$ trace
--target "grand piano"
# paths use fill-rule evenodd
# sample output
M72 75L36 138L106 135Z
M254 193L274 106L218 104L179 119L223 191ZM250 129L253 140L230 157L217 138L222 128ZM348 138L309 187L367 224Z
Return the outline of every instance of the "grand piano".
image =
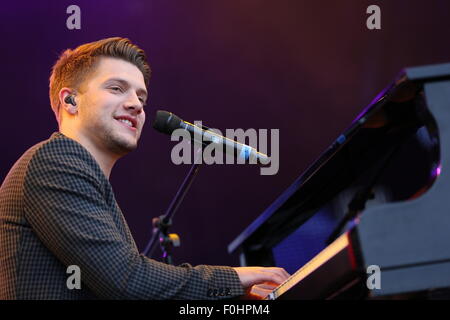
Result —
M450 297L450 195L450 63L406 68L358 115L346 131L339 136L326 151L252 223L228 245L229 253L240 252L241 265L281 266L291 273L291 277L272 292L267 299L402 299Z

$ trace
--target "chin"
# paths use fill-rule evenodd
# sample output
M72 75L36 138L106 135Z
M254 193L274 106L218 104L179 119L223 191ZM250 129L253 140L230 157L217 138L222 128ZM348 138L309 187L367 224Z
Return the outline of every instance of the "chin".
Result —
M122 135L117 134L107 137L107 143L108 147L112 152L117 154L120 155L124 155L130 152L135 150L137 147L137 141L135 138L122 136Z
M116 142L117 147L120 151L121 149L123 153L128 153L135 150L137 147L137 141L131 141L131 139L123 139Z

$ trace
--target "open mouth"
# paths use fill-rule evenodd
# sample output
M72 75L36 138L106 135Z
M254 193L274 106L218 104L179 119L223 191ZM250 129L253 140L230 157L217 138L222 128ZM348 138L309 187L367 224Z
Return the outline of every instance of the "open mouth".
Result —
M124 126L133 131L136 131L136 124L135 120L127 117L118 117L114 119Z

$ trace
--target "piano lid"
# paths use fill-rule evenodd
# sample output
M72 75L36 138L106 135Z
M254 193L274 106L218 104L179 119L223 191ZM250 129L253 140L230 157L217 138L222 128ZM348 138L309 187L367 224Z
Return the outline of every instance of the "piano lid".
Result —
M336 139L304 173L289 187L251 224L227 246L230 254L243 244L247 246L260 247L272 247L304 223L325 203L378 162L382 161L384 155L423 125L433 122L432 117L426 112L422 92L422 82L450 78L450 63L442 64L405 68L355 119L347 130Z

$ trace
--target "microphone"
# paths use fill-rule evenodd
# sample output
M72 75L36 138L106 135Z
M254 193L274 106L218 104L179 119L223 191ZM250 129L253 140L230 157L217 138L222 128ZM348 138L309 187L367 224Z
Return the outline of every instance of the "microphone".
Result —
M264 165L269 163L270 159L266 154L259 152L254 148L223 136L211 131L211 129L202 125L201 127L187 122L170 112L162 110L158 110L154 121L152 125L154 129L162 133L170 135L176 130L179 129L185 130L191 134L191 139L204 145L215 144L225 148L225 152L246 161L248 160L253 161L252 164L259 160L259 163Z

